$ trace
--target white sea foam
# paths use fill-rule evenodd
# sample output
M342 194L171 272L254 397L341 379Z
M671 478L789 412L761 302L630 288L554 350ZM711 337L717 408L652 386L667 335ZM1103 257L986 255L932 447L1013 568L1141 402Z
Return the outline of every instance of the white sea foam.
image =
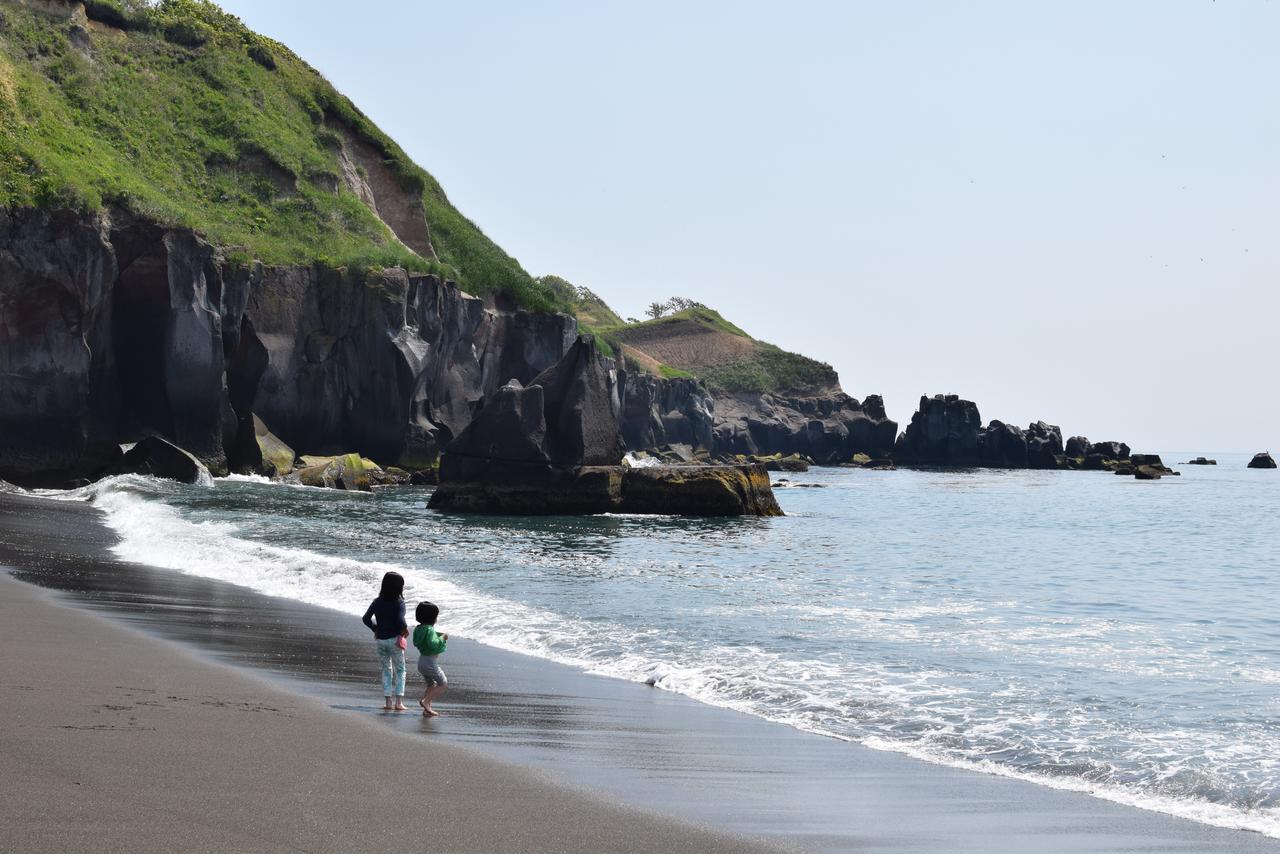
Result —
M950 682L946 672L925 670L907 673L871 661L851 668L820 657L800 658L757 647L714 645L685 649L652 631L599 620L576 619L473 589L438 572L410 565L364 561L247 539L233 521L192 521L157 498L173 487L138 476L123 476L59 496L91 501L105 512L108 525L121 537L114 551L124 559L227 582L352 614L362 613L382 573L392 568L405 574L407 599L429 597L447 604L451 631L497 648L543 657L597 674L639 682L819 734L905 754L936 763L1015 778L1223 827L1250 830L1280 839L1280 811L1273 808L1242 809L1183 794L1167 795L1157 787L1093 781L1079 774L1027 770L982 756L1024 732L1043 742L1050 720L1046 711L1012 705L1027 691L1012 683L998 697L1011 703L983 720L974 711L993 700ZM997 643L1004 626L984 624L982 609L964 602L940 602L891 608L840 608L834 616L877 633L918 631L911 622L928 616L974 620L980 643ZM1080 761L1096 732L1075 731L1090 722L1064 714L1053 735L1062 745L1040 745L1045 755L1059 755L1064 767ZM1066 637L1096 639L1125 629L1102 619L1046 627L1012 641L1056 643ZM1196 743L1195 732L1147 732L1131 749L1165 756L1168 745ZM1160 774L1166 778L1192 772L1172 763ZM960 727L968 740L963 748L956 747ZM1266 681L1272 675L1264 670L1249 675ZM1259 774L1274 775L1275 768L1259 768Z
M273 485L279 483L283 485L283 481L276 481L266 476L258 474L242 474L232 473L215 479L219 481L249 483L268 485Z

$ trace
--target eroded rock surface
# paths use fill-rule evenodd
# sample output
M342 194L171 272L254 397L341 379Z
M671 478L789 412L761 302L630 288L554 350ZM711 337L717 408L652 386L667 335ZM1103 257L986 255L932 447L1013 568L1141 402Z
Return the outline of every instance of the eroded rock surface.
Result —
M191 454L159 437L146 437L138 442L125 454L113 471L119 474L140 474L187 483L213 485L212 477L207 468Z
M568 316L499 310L435 277L392 269L373 274L315 266L233 265L189 230L161 228L122 212L106 209L94 214L0 210L0 475L18 483L55 486L100 474L119 457L119 445L153 435L164 437L218 473L262 467L257 416L285 446L300 453L336 454L351 451L408 469L429 468L445 445L467 426L481 400L511 378L526 383L559 360L576 336L576 322Z
M980 450L981 416L975 403L955 395L921 396L919 407L906 429L898 439L894 449L895 462L918 465L961 466L979 465L982 461Z
M822 464L835 464L849 461L857 452L876 457L888 456L893 446L898 424L888 418L880 395L870 395L862 402L839 391L816 397L786 397L768 394L721 395L715 398L715 453L725 455L803 454Z
M715 446L715 400L697 380L681 378L670 379L628 371L623 378L622 422L624 442L629 450L638 451L680 445L710 450Z

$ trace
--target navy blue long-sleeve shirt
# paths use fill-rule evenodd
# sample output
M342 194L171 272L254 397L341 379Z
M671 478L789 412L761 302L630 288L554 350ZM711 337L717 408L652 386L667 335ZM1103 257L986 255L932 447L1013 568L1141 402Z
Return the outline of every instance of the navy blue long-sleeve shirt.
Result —
M375 632L376 639L385 639L397 637L407 630L407 624L405 619L406 607L403 599L386 599L378 596L370 605L362 619L365 625Z

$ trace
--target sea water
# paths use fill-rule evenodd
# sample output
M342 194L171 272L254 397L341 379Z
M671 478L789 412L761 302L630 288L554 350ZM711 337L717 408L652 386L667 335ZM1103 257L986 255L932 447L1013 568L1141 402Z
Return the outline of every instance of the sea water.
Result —
M427 597L442 607L441 624L460 636L617 678L637 681L830 737L1091 794L1216 825L1280 833L1280 473L1245 469L1246 456L1221 455L1217 467L1180 466L1184 475L1151 482L1093 472L816 470L789 475L777 493L786 518L701 520L670 517L498 518L441 515L426 508L428 489L391 489L368 495L272 484L260 478L228 478L207 488L129 476L114 478L67 496L91 499L120 537L119 556L356 614L363 612L384 570L404 573L410 602Z

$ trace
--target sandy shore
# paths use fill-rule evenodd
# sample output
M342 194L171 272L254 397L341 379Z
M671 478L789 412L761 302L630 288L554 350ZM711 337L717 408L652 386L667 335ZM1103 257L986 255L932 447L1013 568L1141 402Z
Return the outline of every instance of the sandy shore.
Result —
M169 643L58 600L51 594L0 574L0 757L0 850L201 851L344 851L408 849L435 851L741 851L765 846L597 798L464 748L401 736L357 716L337 714L316 699L288 692L254 675L217 664ZM43 527L67 511L44 507ZM14 501L3 506L12 532Z
M1280 842L1012 780L947 768L810 735L640 685L598 677L455 638L448 653L452 689L438 719L378 714L380 699L366 632L353 617L174 572L118 562L107 553L113 538L87 505L0 496L0 565L18 567L17 576L65 593L55 597L5 579L0 589L0 636L8 653L0 667L0 705L6 773L0 776L0 849L15 839L45 839L56 849L92 837L132 851L181 838L200 849L367 849L376 844L423 844L423 830L435 826L445 840L436 850L749 850L754 843L697 828L723 828L802 850L947 851L1280 851ZM382 829L387 810L405 819ZM449 784L438 798L433 783L443 778ZM657 810L643 814L618 803Z

